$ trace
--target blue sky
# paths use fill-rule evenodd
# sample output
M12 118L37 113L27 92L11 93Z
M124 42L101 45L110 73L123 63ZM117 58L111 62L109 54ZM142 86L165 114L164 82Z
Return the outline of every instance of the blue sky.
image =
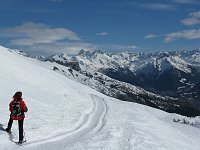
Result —
M54 53L60 53L75 54L83 48L89 50L101 49L110 52L130 51L139 52L144 52L148 53L157 51L182 50L195 49L200 47L200 1L196 0L111 0L27 0L0 0L0 45L12 48L20 49L33 55L50 55Z

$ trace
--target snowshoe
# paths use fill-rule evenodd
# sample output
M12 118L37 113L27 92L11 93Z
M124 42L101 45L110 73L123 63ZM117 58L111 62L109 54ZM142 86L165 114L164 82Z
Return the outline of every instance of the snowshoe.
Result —
M7 128L6 127L5 131L10 134L11 134L11 129Z
M18 145L21 145L27 141L25 140L21 140L17 142L14 142Z

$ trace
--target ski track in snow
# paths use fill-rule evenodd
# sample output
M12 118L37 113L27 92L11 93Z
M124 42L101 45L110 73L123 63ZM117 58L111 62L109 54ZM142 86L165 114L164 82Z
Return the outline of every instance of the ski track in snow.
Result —
M56 136L50 137L46 139L36 141L28 142L28 141L22 145L24 148L33 149L43 149L43 147L46 149L59 149L59 147L66 147L66 146L81 140L84 136L89 135L88 133L93 134L100 132L103 127L105 123L105 117L108 112L108 108L104 100L104 99L94 95L91 95L93 106L92 111L84 116L80 122L80 123L76 128L72 130Z

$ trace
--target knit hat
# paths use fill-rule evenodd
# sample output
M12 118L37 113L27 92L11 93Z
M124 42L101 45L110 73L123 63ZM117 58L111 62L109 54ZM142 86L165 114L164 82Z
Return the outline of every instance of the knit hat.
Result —
M13 97L18 100L22 98L22 92L18 91L18 93L17 91Z

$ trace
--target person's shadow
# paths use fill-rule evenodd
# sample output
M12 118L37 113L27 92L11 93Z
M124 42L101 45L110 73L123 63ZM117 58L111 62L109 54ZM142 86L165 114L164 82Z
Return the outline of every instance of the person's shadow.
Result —
M4 129L2 124L0 124L0 131L5 131L5 129Z
M13 141L14 137L15 136L11 133L9 133L9 140L12 141ZM0 131L6 131L3 126L4 125L0 124Z

